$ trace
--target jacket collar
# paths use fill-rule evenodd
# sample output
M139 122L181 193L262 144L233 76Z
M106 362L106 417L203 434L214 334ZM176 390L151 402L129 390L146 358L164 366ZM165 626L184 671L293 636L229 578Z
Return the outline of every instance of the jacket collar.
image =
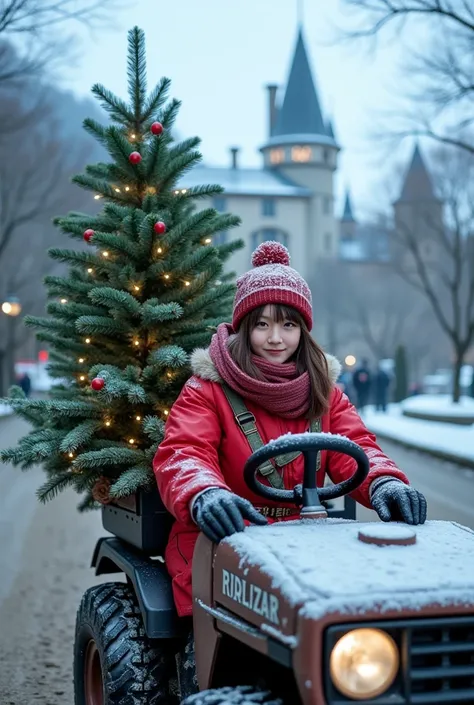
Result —
M190 360L193 374L204 380L210 381L222 384L222 380L210 356L209 349L199 348L192 352ZM325 355L328 364L329 374L331 381L334 385L339 377L342 368L340 363L337 358L329 354Z

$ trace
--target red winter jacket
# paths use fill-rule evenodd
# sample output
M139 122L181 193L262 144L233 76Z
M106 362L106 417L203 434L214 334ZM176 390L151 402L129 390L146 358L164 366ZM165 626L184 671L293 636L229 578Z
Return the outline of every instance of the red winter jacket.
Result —
M257 507L286 506L294 509L293 505L270 502L250 492L243 479L243 467L251 452L247 439L237 425L221 386L220 378L206 350L198 350L193 355L193 376L185 385L168 418L165 437L154 458L154 472L163 502L176 519L171 531L165 557L168 570L172 578L174 597L178 612L182 616L192 615L191 582L191 566L194 547L199 533L190 513L190 503L197 493L212 486L226 489L248 499ZM332 393L329 412L322 418L322 431L346 436L363 447L370 459L371 470L368 478L351 496L366 507L370 507L369 486L378 476L391 475L408 484L406 476L383 453L346 396L336 386ZM301 433L308 430L309 422L304 419L285 419L272 416L262 408L246 401L246 406L255 416L258 429L264 443L287 433ZM317 486L323 486L326 471L333 482L337 483L350 477L355 472L355 461L348 456L332 452L322 452ZM283 468L284 487L290 489L303 481L303 459L300 455L296 460ZM329 367L334 384L339 373L340 366L336 359L328 356Z

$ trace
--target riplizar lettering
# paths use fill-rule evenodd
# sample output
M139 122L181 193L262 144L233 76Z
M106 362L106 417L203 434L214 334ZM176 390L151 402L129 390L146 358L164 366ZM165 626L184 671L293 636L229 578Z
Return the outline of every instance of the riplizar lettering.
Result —
M280 625L279 612L279 599L273 594L268 592L227 570L222 570L222 589L223 595L237 602L267 620L276 625Z

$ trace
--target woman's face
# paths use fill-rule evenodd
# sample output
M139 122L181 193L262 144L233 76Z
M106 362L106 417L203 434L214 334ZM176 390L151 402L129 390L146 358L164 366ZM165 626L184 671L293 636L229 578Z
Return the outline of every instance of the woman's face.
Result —
M263 311L254 328L250 334L250 342L253 353L273 363L282 364L289 360L296 351L300 342L301 334L301 329L299 325L287 319L277 323L274 317L274 310L271 305L267 305Z

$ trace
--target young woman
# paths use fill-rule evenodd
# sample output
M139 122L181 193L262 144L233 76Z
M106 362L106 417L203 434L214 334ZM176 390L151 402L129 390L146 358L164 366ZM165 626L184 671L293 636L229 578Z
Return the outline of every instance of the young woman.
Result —
M426 520L426 502L423 496L409 486L407 478L381 450L348 399L335 384L340 372L340 365L334 357L325 354L311 337L312 313L311 293L305 280L290 266L288 250L278 243L266 242L254 252L252 262L255 267L238 279L232 326L224 323L219 326L208 350L196 350L192 357L193 376L186 383L168 418L165 437L154 458L154 470L163 502L176 519L166 552L166 563L172 578L175 602L180 616L192 615L191 566L195 543L201 530L214 542L243 529L246 521L257 524L297 518L299 511L292 505L277 505L252 494L243 480L243 466L253 450L244 431L249 431L249 415L239 416L246 409L253 415L260 440L264 444L286 433L300 433L316 429L346 436L360 445L369 457L371 470L366 480L353 494L354 499L377 512L382 521L400 520L414 525ZM303 459L300 455L265 469L260 481L290 489L303 481ZM323 485L326 472L335 483L347 479L355 471L355 461L347 455L323 451L317 484Z

